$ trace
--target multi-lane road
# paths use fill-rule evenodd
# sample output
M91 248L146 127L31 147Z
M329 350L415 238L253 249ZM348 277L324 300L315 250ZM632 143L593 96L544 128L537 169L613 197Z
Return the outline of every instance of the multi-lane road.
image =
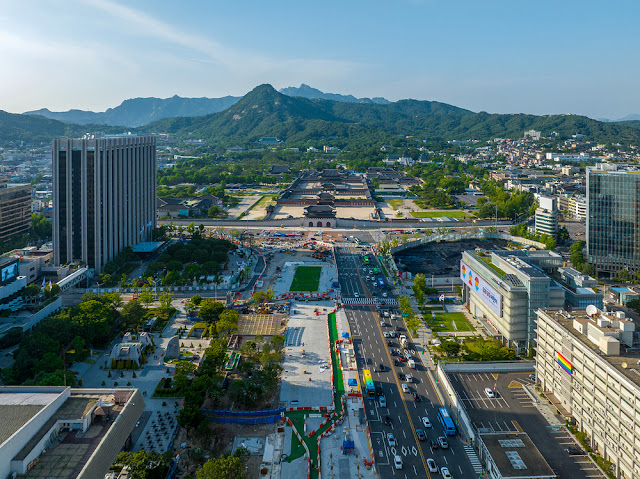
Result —
M380 312L387 310L394 312L396 302L391 289L379 289L372 280L366 279L372 269L378 266L377 261L366 248L351 246L340 246L335 249L341 293L354 344L360 375L365 368L371 370L373 378L381 387L387 407L381 407L379 399L364 399L376 464L382 477L406 478L419 477L442 477L440 473L429 472L427 460L432 457L439 467L447 467L454 478L465 478L478 477L477 465L475 471L466 453L470 448L458 437L447 437L449 449L432 448L431 441L445 435L437 417L437 411L442 404L434 388L433 375L428 372L411 343L408 348L416 364L416 369L411 369L406 366L394 366L391 349L403 349L396 336L407 333L402 319L380 318ZM408 384L398 377L398 373L412 374L414 382ZM402 469L396 469L393 458L397 453L402 459ZM423 426L422 417L428 417L433 427L427 428ZM420 441L417 432L421 428L425 433L427 439ZM390 445L387 434L393 434L396 444ZM366 266L362 257L368 253L370 264ZM386 338L384 334L392 331L397 338ZM409 392L402 392L403 382L409 387ZM385 418L388 414L391 424L385 425ZM417 401L414 397L413 391L420 397ZM384 292L389 297L383 298ZM382 363L383 371L379 370Z

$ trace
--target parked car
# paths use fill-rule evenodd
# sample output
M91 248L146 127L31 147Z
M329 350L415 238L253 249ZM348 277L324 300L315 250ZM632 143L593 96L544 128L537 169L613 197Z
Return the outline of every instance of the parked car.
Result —
M434 459L432 458L428 458L427 460L427 464L429 471L430 472L438 473L438 468L436 463Z
M485 388L484 391L488 398L495 398L496 396L494 392L491 388Z
M387 439L390 447L396 446L396 441L393 433L388 432L390 433L387 433Z
M440 436L439 438L438 436L438 442L441 448L445 449L449 447L448 443L445 437L444 436Z
M575 446L571 446L565 449L565 451L570 455L586 455L586 452L580 448Z

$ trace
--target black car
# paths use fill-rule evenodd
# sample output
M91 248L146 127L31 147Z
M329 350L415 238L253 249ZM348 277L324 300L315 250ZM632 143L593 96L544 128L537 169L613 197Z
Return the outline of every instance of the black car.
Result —
M413 397L415 402L421 402L421 398L416 392L412 392Z
M394 366L399 366L399 361L396 359L393 360Z
M389 340L387 340L387 346L392 347L394 345L393 341Z
M403 373L399 372L396 374L398 375L398 379L403 380L405 380L405 375Z
M437 440L433 439L430 441L430 445L433 450L434 448L434 450L439 448L439 444Z
M416 433L419 441L424 441L428 438L422 429L416 429Z
M565 451L570 455L584 455L586 454L585 451L580 448L575 446L572 446L565 449Z
M391 425L391 417L389 415L385 415L384 420L384 424L387 425Z
M385 367L383 363L380 363L379 365L379 369L382 373L383 372L385 371Z

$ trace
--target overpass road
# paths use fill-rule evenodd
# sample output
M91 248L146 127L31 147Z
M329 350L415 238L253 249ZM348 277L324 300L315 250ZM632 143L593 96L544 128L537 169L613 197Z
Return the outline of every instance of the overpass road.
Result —
M439 467L448 467L454 478L469 478L478 477L466 453L465 443L456 436L448 436L449 449L432 448L431 441L445 434L437 418L438 408L442 405L436 393L431 378L418 355L409 342L408 350L416 362L416 369L411 369L406 366L394 366L391 349L402 349L397 338L385 338L384 333L407 334L404 321L380 317L380 312L396 308L386 305L343 303L352 335L359 373L366 369L371 370L374 381L379 384L386 400L386 407L382 407L378 398L364 400L377 467L382 477L409 479L415 477L440 478L440 473L429 472L426 459L433 458ZM395 299L390 289L381 289L366 279L371 269L379 266L376 259L369 253L369 265L364 264L365 248L339 246L335 249L342 299L355 297L363 303L383 300L382 294L387 293L386 304ZM412 374L415 382L407 383L398 377L398 373ZM403 469L395 469L394 454L401 455L403 462ZM422 417L429 417L432 428L423 427ZM396 445L389 444L387 433L393 433ZM417 430L425 431L426 440L419 440ZM409 387L409 392L401 392L403 383ZM391 425L385 425L386 414L391 418ZM419 400L414 399L413 392L418 396Z

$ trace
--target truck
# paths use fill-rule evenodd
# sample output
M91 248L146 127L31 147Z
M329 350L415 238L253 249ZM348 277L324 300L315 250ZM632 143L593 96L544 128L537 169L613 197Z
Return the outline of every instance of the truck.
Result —
M407 339L406 335L403 334L399 336L399 339L402 346L405 347L407 343Z
M416 368L415 363L416 362L412 359L409 359L407 362L408 367L412 369L414 369Z

